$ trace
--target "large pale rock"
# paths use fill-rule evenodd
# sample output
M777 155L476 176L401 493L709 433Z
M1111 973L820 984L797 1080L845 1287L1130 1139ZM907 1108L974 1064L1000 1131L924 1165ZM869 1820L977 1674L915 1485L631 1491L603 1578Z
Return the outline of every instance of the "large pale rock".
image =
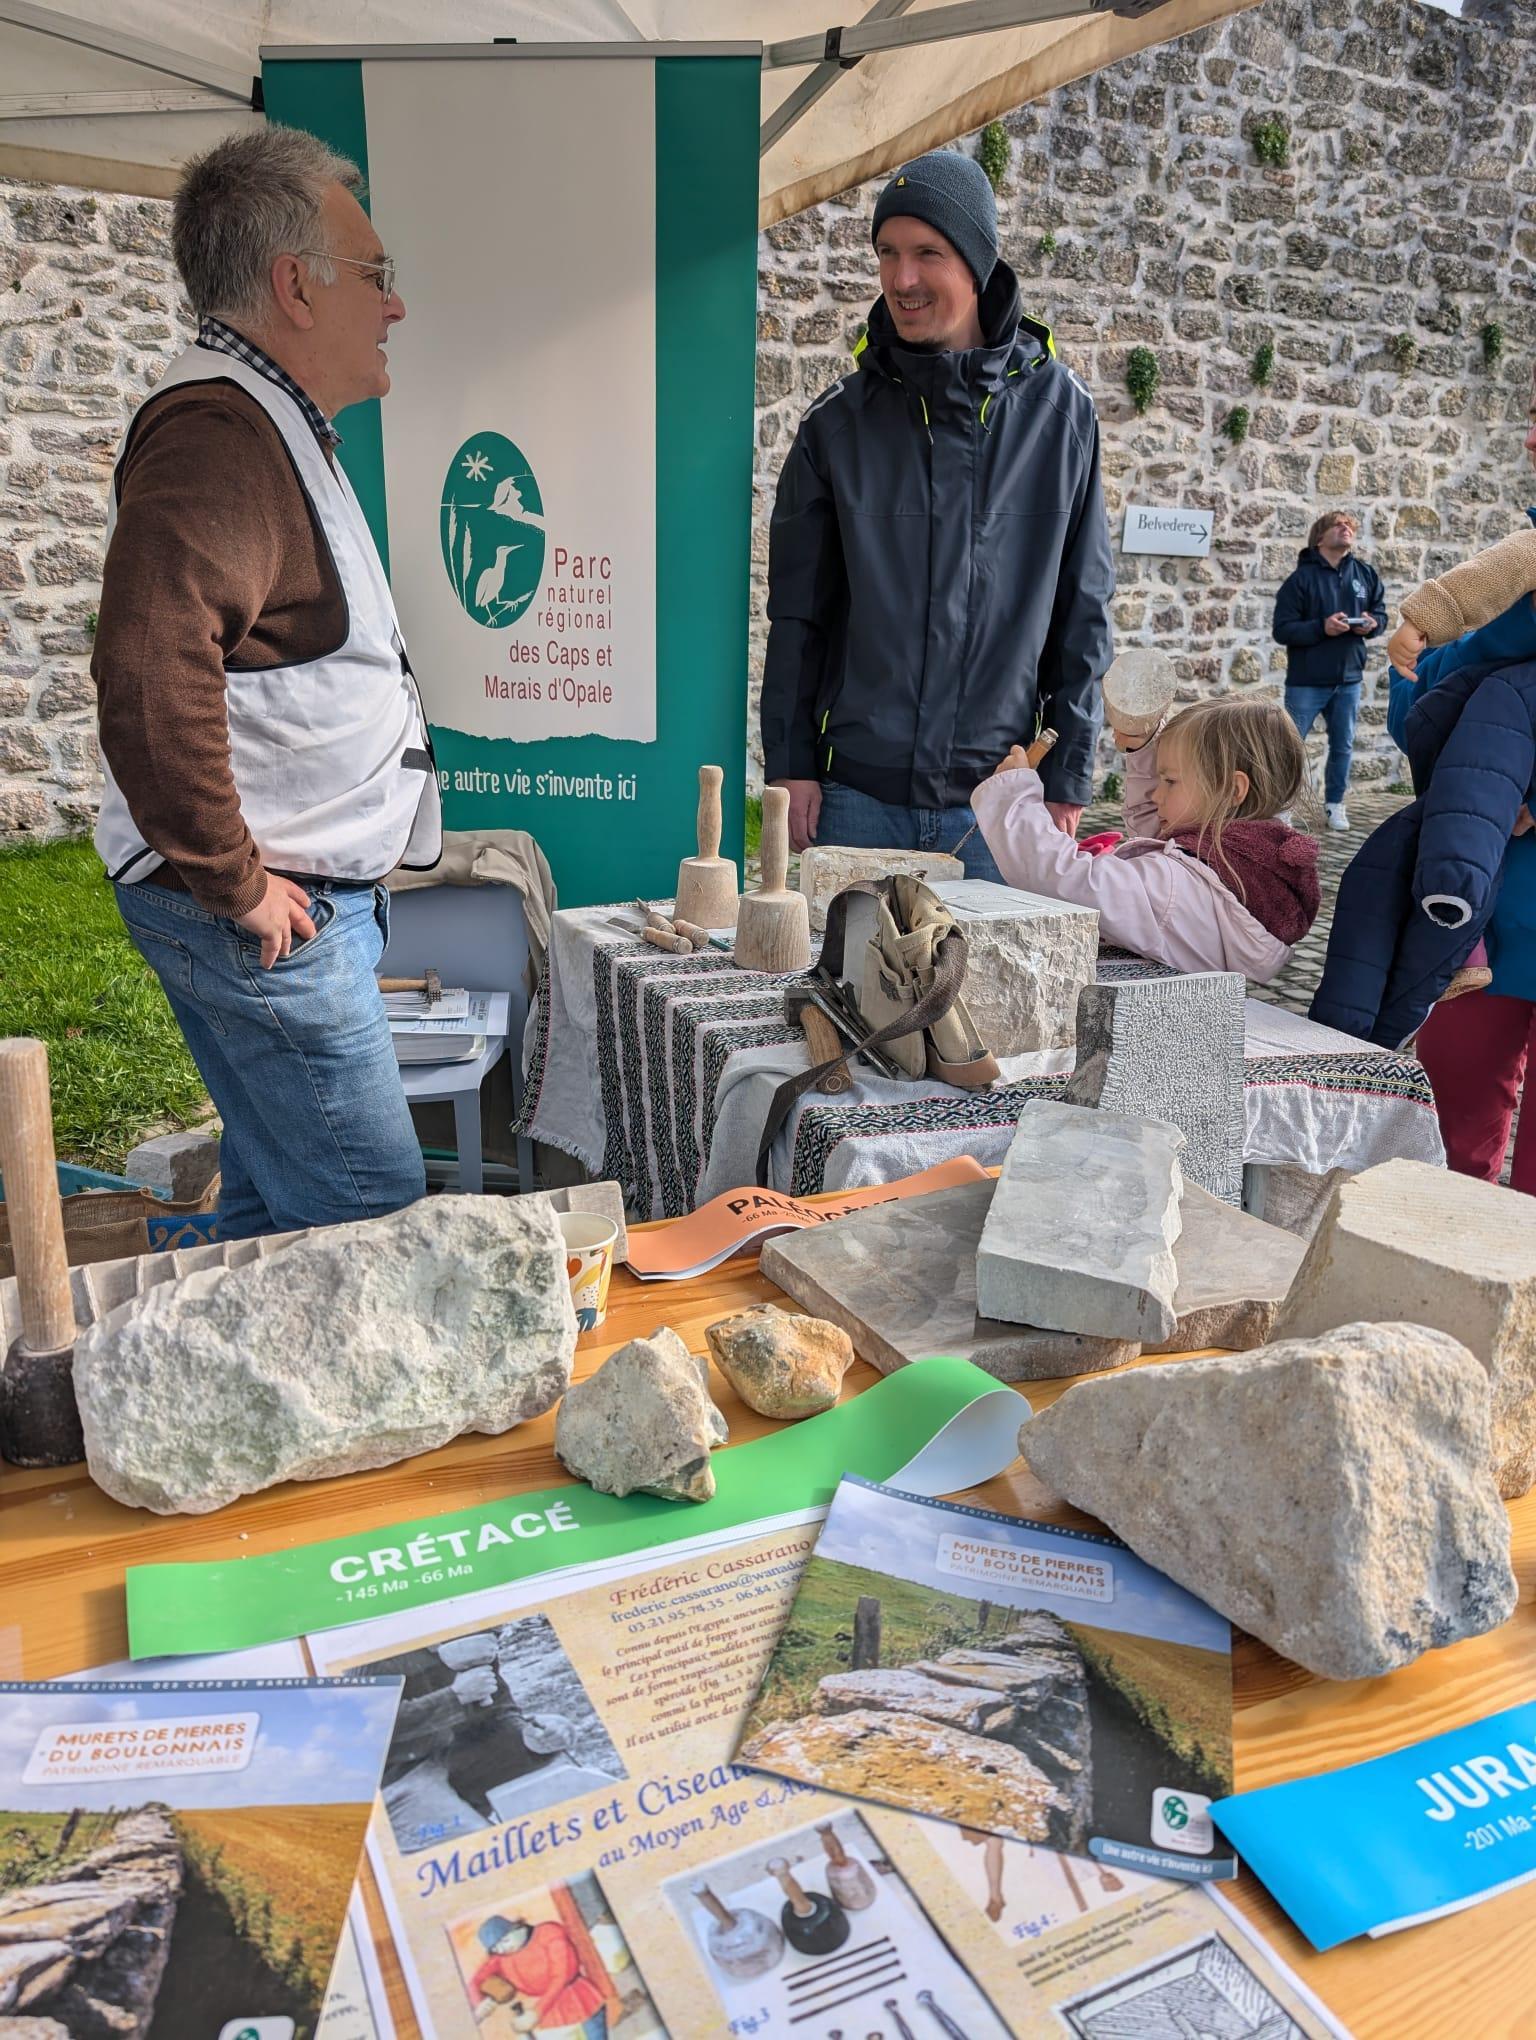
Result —
M206 1268L124 1305L82 1333L75 1349L74 1376L91 1475L114 1499L159 1511L202 1513L280 1481L318 1479L388 1464L437 1447L466 1432L498 1434L553 1407L569 1382L576 1331L558 1226L539 1199L432 1197L384 1218L300 1234L278 1253L242 1266Z
M913 1716L867 1708L771 1726L748 1741L738 1754L738 1762L816 1785L844 1796L918 1808L926 1815L1056 1848L1064 1844L1056 1838L1070 1829L1076 1810L1070 1797L1018 1748Z
M950 853L889 849L867 849L818 844L809 846L799 857L798 889L808 898L811 929L824 932L828 906L832 898L850 884L897 875L910 875L931 884L940 879L964 879L964 862Z
M1177 1275L1173 1249L1181 1229L1181 1133L1169 1124L1094 1111L1049 1100L1026 1103L982 1232L977 1255L977 1308L982 1316L1114 1340L1164 1340L1175 1331Z
M708 1359L692 1355L677 1333L663 1326L648 1338L633 1340L610 1356L589 1379L572 1387L560 1407L555 1426L555 1453L569 1471L599 1491L621 1496L638 1491L673 1499L708 1501L716 1491L709 1453L728 1438L727 1422L708 1394Z
M1338 1182L1279 1317L1275 1337L1305 1337L1344 1321L1400 1319L1438 1328L1468 1347L1488 1372L1491 1392L1493 1462L1501 1495L1521 1497L1536 1483L1536 1198L1414 1161L1395 1159Z
M845 1328L858 1354L884 1373L935 1354L962 1357L1004 1382L1039 1380L1103 1370L1138 1357L1137 1342L1094 1338L985 1318L977 1314L977 1251L994 1191L989 1180L878 1205L764 1242L761 1272L804 1308ZM1182 1230L1173 1250L1179 1283L1172 1302L1177 1322L1169 1340L1151 1349L1183 1352L1215 1346L1238 1351L1264 1343L1305 1250L1302 1240L1230 1206L1186 1180L1180 1202Z
M987 881L946 879L931 888L953 913L967 944L964 1002L992 1054L1004 1057L1073 1045L1081 993L1094 982L1098 948L1098 915L1094 910Z
M1107 1112L1171 1122L1186 1137L1181 1165L1187 1177L1230 1204L1241 1205L1246 1129L1244 979L1237 973L1196 973L1094 983L1083 991L1076 1014L1076 1063L1065 1094L1068 1101Z
M774 1419L797 1419L824 1411L838 1403L843 1378L855 1357L850 1337L839 1325L764 1304L707 1327L705 1336L716 1363L749 1408Z
M1489 1469L1489 1402L1486 1376L1471 1354L1446 1334L1414 1325L1355 1323L1313 1340L1284 1340L1247 1355L1138 1369L1076 1385L1022 1428L1019 1448L1035 1475L1054 1492L1101 1519L1141 1556L1254 1635L1321 1677L1371 1678L1506 1620L1516 1604L1507 1519Z

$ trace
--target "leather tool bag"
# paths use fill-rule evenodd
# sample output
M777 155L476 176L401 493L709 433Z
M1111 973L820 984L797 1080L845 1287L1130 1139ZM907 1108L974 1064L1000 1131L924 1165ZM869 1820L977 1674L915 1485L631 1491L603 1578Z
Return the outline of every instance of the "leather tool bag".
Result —
M949 908L919 879L903 875L853 884L831 899L821 954L807 978L785 995L792 1020L809 997L827 1014L847 1044L842 1053L786 1080L775 1093L760 1143L756 1178L765 1184L771 1147L797 1099L857 1054L875 1049L897 1074L917 1081L925 1077L965 1089L984 1089L1000 1078L998 1064L980 1037L962 996L968 945ZM863 896L874 899L874 930L864 941L862 955L848 955L850 907ZM845 979L859 986L855 1000Z

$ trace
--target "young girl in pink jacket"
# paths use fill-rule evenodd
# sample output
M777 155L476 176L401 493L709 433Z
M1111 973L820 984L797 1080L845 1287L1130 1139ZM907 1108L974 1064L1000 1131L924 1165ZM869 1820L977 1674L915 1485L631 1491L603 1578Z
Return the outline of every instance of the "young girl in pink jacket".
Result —
M1115 734L1126 755L1125 819L1129 838L1108 854L1092 855L1059 829L1045 806L1040 779L1017 746L972 798L981 832L1007 882L1015 886L1098 910L1103 941L1186 972L1235 970L1262 984L1278 974L1318 913L1317 843L1278 818L1299 794L1306 773L1302 743L1288 714L1277 703L1213 701L1185 709L1143 740Z

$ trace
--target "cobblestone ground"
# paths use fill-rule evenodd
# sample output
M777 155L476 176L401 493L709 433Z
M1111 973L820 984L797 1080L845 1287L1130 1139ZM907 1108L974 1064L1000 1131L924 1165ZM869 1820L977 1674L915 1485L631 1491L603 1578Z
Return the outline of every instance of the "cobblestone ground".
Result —
M1322 899L1319 915L1310 934L1297 946L1286 969L1269 986L1252 988L1256 995L1305 1014L1321 975L1339 879L1365 838L1396 809L1406 803L1407 795L1389 793L1377 784L1350 790L1347 805L1351 825L1348 831L1335 832L1325 828L1320 817L1311 830L1319 837L1319 873ZM1099 803L1087 811L1081 834L1121 826L1117 804Z

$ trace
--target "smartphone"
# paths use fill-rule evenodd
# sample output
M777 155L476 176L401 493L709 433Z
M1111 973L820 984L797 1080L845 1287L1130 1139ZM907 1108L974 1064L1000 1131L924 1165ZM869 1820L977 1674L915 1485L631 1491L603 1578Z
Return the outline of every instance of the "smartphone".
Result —
M1375 622L1375 617L1368 615L1348 617L1347 621L1351 628L1373 626Z

